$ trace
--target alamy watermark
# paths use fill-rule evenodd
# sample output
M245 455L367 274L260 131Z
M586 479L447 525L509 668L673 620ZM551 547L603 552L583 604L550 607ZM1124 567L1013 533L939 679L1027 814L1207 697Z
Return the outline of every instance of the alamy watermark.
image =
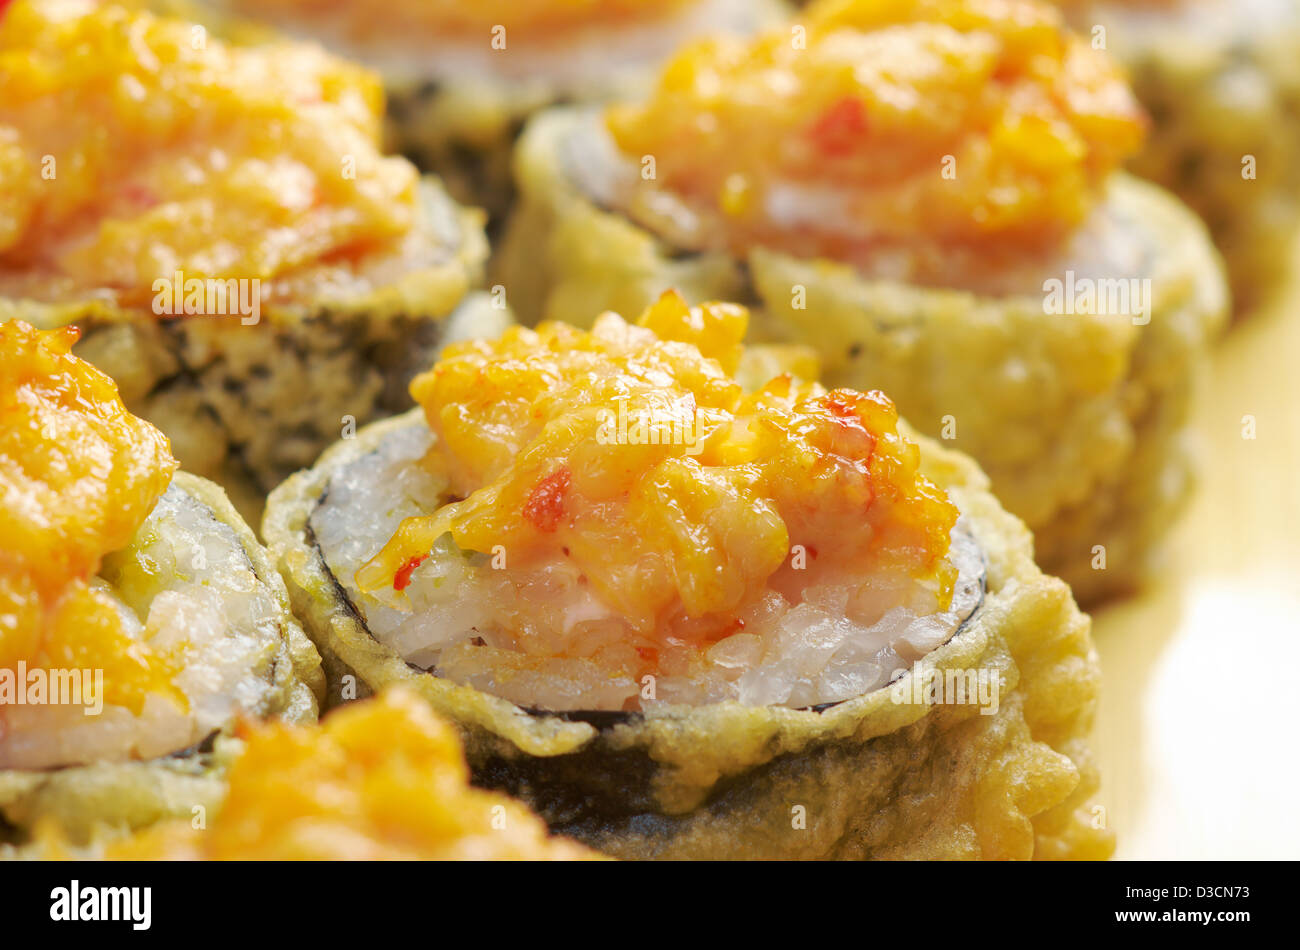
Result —
M998 711L1000 703L1001 675L997 670L981 668L940 670L932 668L922 668L919 662L911 667L898 670L891 677L889 688L892 702L898 704L937 705L977 705L981 715L994 716Z
M50 920L57 922L128 922L135 931L149 930L151 926L152 887L148 886L83 886L79 880L73 878L66 887L55 887L50 893Z
M85 716L99 715L104 709L104 669L60 669L28 668L25 661L19 661L14 669L0 669L0 706L45 705L82 706Z
M619 399L617 411L603 407L597 414L598 426L596 438L599 445L684 445L688 456L700 455L704 447L699 428L698 413L693 407L686 413L658 412L652 409L629 411L626 399Z
M1065 279L1049 278L1043 282L1043 313L1051 315L1074 314L1089 314L1129 316L1135 325L1147 325L1151 317L1151 278L1099 278L1077 277L1074 271L1066 270Z
M202 315L239 315L241 324L248 326L260 323L261 283L259 278L232 278L224 280L213 278L186 278L183 271L177 270L172 278L157 278L152 285L154 296L152 307L154 313L161 316Z

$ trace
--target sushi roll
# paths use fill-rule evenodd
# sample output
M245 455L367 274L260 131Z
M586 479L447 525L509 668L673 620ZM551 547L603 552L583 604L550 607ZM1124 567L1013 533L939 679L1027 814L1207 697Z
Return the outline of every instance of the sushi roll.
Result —
M547 836L546 826L517 801L468 786L468 771L455 730L413 693L399 688L332 714L318 725L277 722L250 725L240 732L245 743L229 768L229 793L208 829L196 830L188 820L163 823L139 833L96 841L88 847L73 846L52 829L28 852L44 859L181 860L592 860L601 856L567 840ZM385 741L376 748L376 735Z
M86 841L100 830L139 827L176 814L189 820L221 801L223 765L237 744L230 734L238 717L275 715L297 722L314 722L324 683L318 655L291 614L283 581L252 533L214 484L179 471L160 431L126 411L110 379L70 352L78 333L73 327L43 332L19 321L0 324L0 604L0 845L23 845L35 827L53 822L73 841Z
M258 517L267 491L351 427L409 407L404 387L444 341L485 327L498 331L507 315L470 289L480 283L486 252L481 213L457 206L434 178L421 178L410 162L378 151L383 97L379 79L310 45L281 42L247 45L228 44L191 23L112 3L16 1L0 14L0 320L19 318L44 328L74 324L84 330L77 351L116 379L129 409L161 427L186 470L221 482L245 516Z
M1114 169L1139 146L1144 119L1116 67L1064 27L1059 11L1032 0L821 1L794 23L747 41L722 38L691 45L666 66L652 97L603 110L560 108L532 120L515 155L521 199L498 256L497 279L523 321L612 309L632 313L669 286L691 299L734 299L753 306L758 338L798 340L817 350L827 384L887 391L911 423L973 456L989 474L998 497L1032 529L1043 569L1066 579L1082 601L1133 586L1147 568L1149 552L1180 510L1192 484L1187 429L1189 398L1209 344L1226 320L1227 298L1221 263L1200 222L1171 195Z
M717 302L694 307L667 293L633 324L606 312L589 332L558 322L508 330L499 341L460 343L411 385L419 410L369 426L272 492L263 528L297 611L325 658L331 705L404 683L461 728L474 783L524 799L558 833L624 858L1049 858L1106 856L1112 841L1091 800L1099 781L1086 739L1097 699L1098 671L1088 623L1064 583L1039 572L1025 526L998 506L974 462L910 432L882 393L826 389L787 373L747 390L732 375L744 360L745 308Z
M1149 140L1129 165L1135 173L1173 191L1203 218L1225 260L1237 314L1262 301L1288 275L1300 208L1300 6L1292 0L1062 0L1068 18L1078 30L1106 46L1130 74L1134 90L1152 118Z
M557 102L593 102L642 88L675 46L692 37L719 31L747 33L780 19L788 10L782 0L480 0L476 2L413 0L386 3L381 14L363 0L213 0L212 6L228 15L267 22L284 31L313 38L383 73L389 102L386 141L443 177L456 200L488 209L496 220L507 211L513 194L509 158L516 134L530 113Z

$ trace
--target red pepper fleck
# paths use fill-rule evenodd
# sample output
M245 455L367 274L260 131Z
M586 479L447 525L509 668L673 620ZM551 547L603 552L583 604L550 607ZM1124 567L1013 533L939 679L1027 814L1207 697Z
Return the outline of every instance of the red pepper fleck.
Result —
M814 560L818 558L818 552L816 547L811 545L806 545L805 548L806 553Z
M159 204L159 199L156 193L146 185L135 183L127 183L122 186L120 192L123 198L133 206L141 208L149 208ZM1 7L6 0L0 0Z
M722 638L732 635L744 629L745 625L745 621L739 617L734 617L723 631Z
M840 100L813 123L809 135L818 148L827 155L840 156L850 153L857 147L868 128L865 107L860 99L849 96Z
M405 590L409 585L411 576L413 572L421 563L427 559L428 555L418 555L410 558L395 574L393 585L394 589L400 592Z
M659 651L655 648L649 647L636 647L636 652L641 660L652 666L656 666L658 662L658 655Z
M563 514L565 497L572 478L571 470L565 466L540 480L531 492L523 508L523 516L543 532L554 532Z

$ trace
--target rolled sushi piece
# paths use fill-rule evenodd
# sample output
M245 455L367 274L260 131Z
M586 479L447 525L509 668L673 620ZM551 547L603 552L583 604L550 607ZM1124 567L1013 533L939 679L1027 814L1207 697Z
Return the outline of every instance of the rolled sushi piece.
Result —
M380 154L382 90L379 79L310 45L281 42L231 45L188 22L117 4L16 1L0 15L0 320L20 318L44 328L75 324L84 330L77 351L116 379L128 407L164 430L185 470L220 481L247 517L258 517L267 491L351 427L410 407L405 385L448 338L501 329L506 313L470 290L480 281L486 252L481 213L457 206L434 178L422 178L407 160Z
M1203 218L1226 262L1237 314L1264 299L1288 275L1300 209L1300 6L1292 0L1128 0L1121 2L1065 0L1062 4L1072 25L1098 42L1103 42L1130 75L1133 89L1153 120L1146 144L1129 164L1134 172L1173 191Z
M797 340L816 349L828 384L887 391L913 425L971 454L989 474L998 497L1032 529L1043 569L1066 578L1083 601L1132 586L1147 567L1149 552L1181 508L1193 482L1187 428L1189 397L1209 344L1226 320L1227 298L1222 266L1200 222L1170 194L1113 169L1139 145L1143 119L1116 66L1064 27L1058 10L1030 0L910 0L900 3L823 0L802 15L803 44L793 46L788 26L752 40L720 39L691 45L667 66L652 97L606 110L552 109L529 123L516 155L521 201L498 256L497 279L524 322L609 309L632 313L669 286L691 299L733 299L753 305L759 338Z
M43 332L17 320L0 325L0 593L0 845L22 845L37 825L53 824L73 841L87 840L100 830L139 827L176 814L188 821L221 800L223 766L237 742L230 735L237 717L277 715L289 721L314 722L324 683L319 657L291 613L283 582L261 546L216 485L177 470L165 438L156 428L126 411L110 378L70 353L78 333L73 327Z
M974 462L910 432L882 393L826 389L786 373L748 391L732 375L742 363L747 311L733 304L688 305L667 293L632 324L608 312L587 332L562 323L511 329L498 341L459 344L411 385L420 409L366 428L272 492L263 528L300 617L325 657L332 704L404 683L461 728L474 783L522 798L557 832L624 858L1053 858L1106 856L1112 840L1089 802L1099 782L1087 741L1098 690L1098 668L1088 626L1064 583L1038 571L1024 524L1001 510Z
M748 33L780 19L789 10L782 0L478 0L470 4L459 0L398 0L384 4L381 14L366 0L214 0L212 5L225 14L267 22L284 31L316 39L383 74L388 97L387 143L443 177L456 200L488 209L497 220L507 211L513 194L509 159L516 135L529 114L558 102L600 102L647 87L660 63L684 40L716 32Z
M413 692L399 687L331 714L320 725L273 722L249 725L240 731L245 743L229 767L229 793L208 828L197 831L188 820L162 823L132 835L111 837L78 847L51 829L27 853L44 859L181 860L592 860L601 856L571 841L548 836L546 826L523 805L506 797L469 786L467 766L455 730Z

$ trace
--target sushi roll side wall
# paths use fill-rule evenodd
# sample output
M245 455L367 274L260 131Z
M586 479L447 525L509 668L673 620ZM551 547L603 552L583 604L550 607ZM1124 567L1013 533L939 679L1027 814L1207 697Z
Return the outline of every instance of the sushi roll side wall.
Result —
M331 676L331 703L405 683L461 727L475 781L522 797L558 831L617 856L670 858L823 857L1099 857L1113 845L1090 811L1098 780L1086 739L1095 708L1098 674L1086 619L1062 582L1037 571L1024 525L1001 510L971 460L910 435L883 394L824 389L782 374L747 394L729 375L739 365L747 314L731 304L688 305L668 293L633 326L607 313L589 334L559 323L509 331L499 342L457 345L412 387L424 410L374 425L274 491L263 529Z

